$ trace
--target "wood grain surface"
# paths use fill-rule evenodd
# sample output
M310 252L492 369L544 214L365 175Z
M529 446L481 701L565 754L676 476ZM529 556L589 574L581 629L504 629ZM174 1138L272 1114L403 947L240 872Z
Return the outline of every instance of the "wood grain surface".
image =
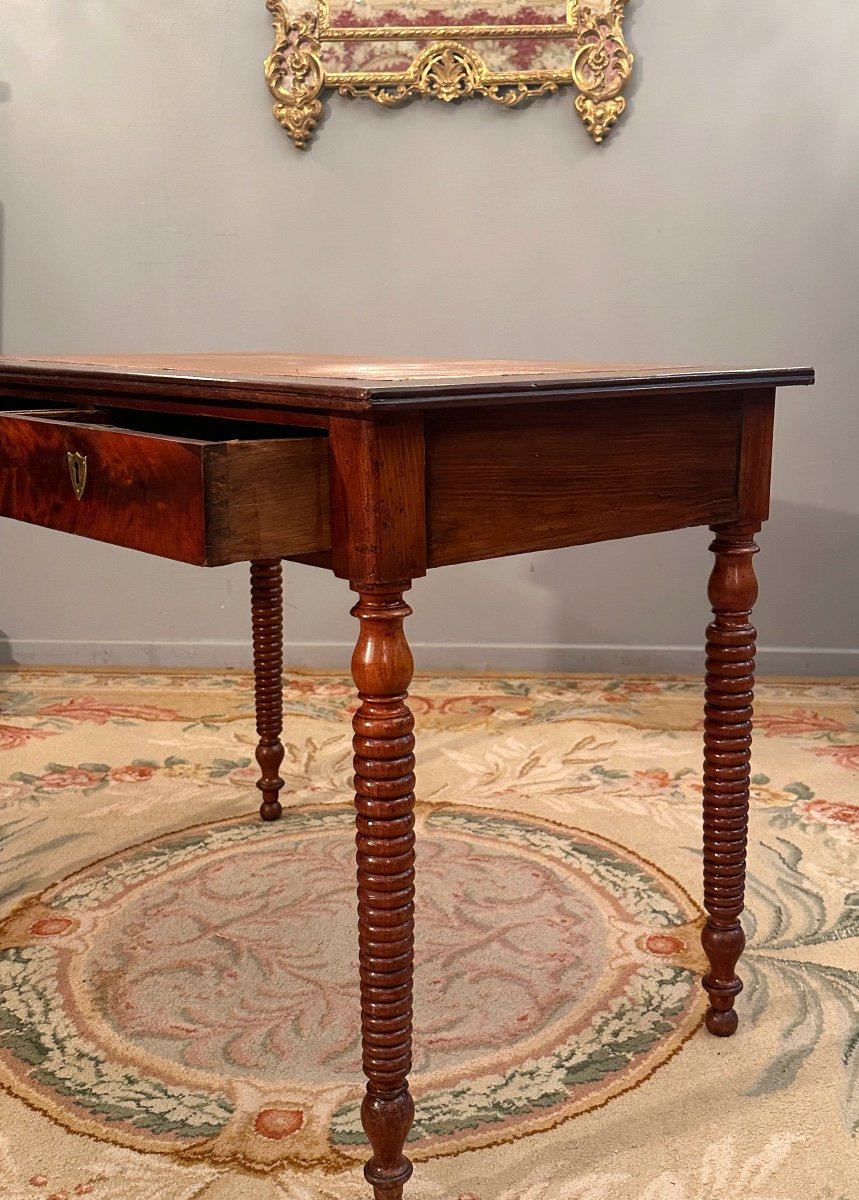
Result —
M95 426L6 415L0 416L0 514L49 528L192 563L206 562L206 544L203 493L203 462L206 444L118 433ZM67 453L80 453L87 461L86 485L81 499L76 499L69 473Z
M525 411L505 408L487 428L479 411L426 416L426 437L428 497L428 562L433 566L731 520L737 514L737 481L742 415L741 402L711 395L689 400L666 396L652 409L629 400L542 405Z
M810 369L737 369L482 361L425 362L273 355L162 355L70 360L0 360L0 409L30 402L68 406L41 419L11 412L0 416L0 514L201 565L252 559L252 612L263 817L281 814L281 557L298 557L353 581L360 630L351 666L360 704L353 719L363 1066L368 1083L361 1118L373 1151L364 1171L377 1200L400 1200L413 1167L404 1151L414 1112L410 1090L414 908L414 736L407 692L414 667L403 625L411 611L402 594L428 567L706 524L716 532L709 596L715 614L707 632L704 800L704 873L707 1027L722 1037L733 1033L739 980L754 662L754 534L768 510L775 386L813 382ZM66 456L70 450L87 457L87 486L77 500Z
M213 444L208 450L206 480L207 565L276 557L326 550L330 547L329 490L329 455L327 438L301 438Z
M122 430L112 425L116 414L98 413L42 417L19 413L0 414L0 515L200 566L326 550L330 545L328 510L328 450L325 436L309 435L252 441L207 442L197 437ZM86 458L86 484L80 499L74 493L67 456L71 452ZM224 422L209 423L195 420L193 433L223 433Z
M377 419L332 416L329 427L331 463L330 472L332 526L332 563L335 574L344 578L372 583L419 577L426 573L426 531L423 415L410 413Z
M772 452L776 393L774 389L763 389L744 393L742 408L742 435L740 465L738 484L738 516L740 521L761 523L769 517Z
M407 360L264 354L204 354L196 355L142 355L13 359L0 357L0 397L55 396L123 405L141 397L191 400L206 404L228 403L313 409L319 412L364 411L387 407L528 403L553 395L607 395L781 386L813 383L812 369L796 367L706 367L509 360Z
M352 583L360 598L351 612L361 624L351 664L361 706L353 717L362 1045L362 1062L368 1085L361 1109L362 1124L374 1151L363 1173L374 1189L375 1200L400 1200L413 1166L403 1152L415 1111L408 1084L411 1059L415 895L414 770L414 718L406 702L414 664L402 624L412 611L402 598L409 581L376 585L361 581Z
M250 568L256 730L259 739L255 755L261 774L256 786L261 791L260 817L266 821L276 820L283 814L279 794L285 783L278 773L285 754L281 738L283 722L283 620L282 565L280 559L252 561Z
M734 1033L739 1021L733 1005L743 985L735 970L746 941L740 921L744 898L752 740L756 632L750 618L759 591L752 558L759 551L754 539L758 523L714 526L715 537L710 548L716 558L707 588L714 616L707 630L706 655L703 812L704 830L704 902L708 915L700 938L710 966L702 981L710 1002L705 1018L708 1031L723 1038Z

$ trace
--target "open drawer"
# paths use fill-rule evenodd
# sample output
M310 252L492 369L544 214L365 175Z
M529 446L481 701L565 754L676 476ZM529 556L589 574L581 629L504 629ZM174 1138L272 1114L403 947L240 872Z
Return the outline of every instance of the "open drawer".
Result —
M328 441L325 430L122 410L71 410L0 412L0 515L193 564L214 566L237 561L311 553L329 548Z

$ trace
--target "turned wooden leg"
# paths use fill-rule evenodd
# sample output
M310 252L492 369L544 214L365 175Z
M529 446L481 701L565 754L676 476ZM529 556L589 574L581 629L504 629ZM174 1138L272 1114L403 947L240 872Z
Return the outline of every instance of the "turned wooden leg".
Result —
M360 620L360 632L351 664L361 704L353 719L357 833L358 896L363 1065L368 1085L362 1107L362 1122L374 1154L363 1171L374 1189L375 1200L399 1200L413 1167L402 1151L415 1114L407 1079L411 1064L414 897L414 721L406 702L414 665L402 624L411 611L401 595L411 584L368 585L352 583L360 598L351 613Z
M259 811L263 820L271 821L280 817L283 809L277 795L284 784L278 773L284 757L284 749L281 742L283 700L282 695L283 626L282 609L282 567L279 559L251 562L251 584L256 723L259 742L255 755L262 774L256 785L264 796Z
M759 524L735 524L711 527L716 536L710 548L716 557L707 592L715 615L707 631L705 711L704 816L704 903L708 914L701 940L710 966L702 981L710 999L705 1025L714 1036L730 1036L739 1022L733 1004L743 985L735 970L746 940L739 920L743 907L748 816L756 632L749 619L758 593L752 556L759 550L754 540Z

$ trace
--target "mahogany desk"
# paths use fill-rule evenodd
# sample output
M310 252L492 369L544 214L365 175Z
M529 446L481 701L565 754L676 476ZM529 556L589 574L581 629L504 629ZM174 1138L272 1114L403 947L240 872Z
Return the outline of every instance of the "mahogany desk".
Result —
M263 355L217 355L78 360L0 360L0 515L204 566L250 560L262 817L279 817L282 647L281 558L311 563L351 582L360 628L351 667L361 704L354 721L359 928L364 1072L369 1080L361 1117L374 1153L364 1171L377 1200L399 1200L412 1166L402 1152L414 1111L409 1091L413 925L413 719L406 702L414 664L402 625L411 611L402 595L430 567L700 525L712 527L715 562L708 590L715 616L707 631L704 793L704 879L707 1029L722 1037L736 1030L737 963L745 940L738 920L743 904L754 661L755 534L767 516L775 387L814 382L810 369L735 370L492 362L396 363Z

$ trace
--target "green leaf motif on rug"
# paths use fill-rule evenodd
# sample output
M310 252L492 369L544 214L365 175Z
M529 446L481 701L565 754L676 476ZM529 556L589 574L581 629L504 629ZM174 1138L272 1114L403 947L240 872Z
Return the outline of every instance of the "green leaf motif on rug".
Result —
M112 1121L126 1121L136 1128L164 1133L180 1133L184 1139L215 1137L225 1126L234 1109L227 1096L176 1088L138 1073L126 1065L109 1061L84 1044L78 1033L56 1005L49 989L54 977L54 952L46 946L7 950L0 955L0 1046L31 1066L32 1081L68 1097L89 1112Z
M613 1000L574 1041L537 1060L525 1063L502 1076L484 1077L449 1089L421 1094L409 1140L413 1141L503 1122L511 1118L563 1103L574 1086L597 1082L629 1067L634 1059L649 1050L672 1026L666 1018L678 1015L688 1003L690 971L665 964L656 964L639 972L625 992ZM358 1102L344 1106L332 1117L331 1136L334 1145L360 1144L364 1139Z

